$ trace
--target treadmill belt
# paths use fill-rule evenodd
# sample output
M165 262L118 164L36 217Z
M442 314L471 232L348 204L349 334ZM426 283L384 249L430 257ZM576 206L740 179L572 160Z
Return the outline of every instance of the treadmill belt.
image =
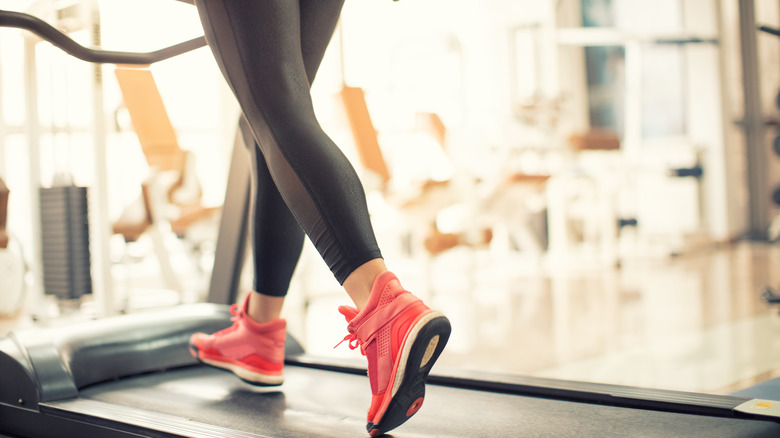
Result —
M79 398L174 416L201 424L210 424L261 436L282 437L326 437L365 436L365 413L370 401L368 378L363 376L292 366L285 367L285 383L279 387L257 387L244 383L228 372L198 365L108 382L81 390ZM424 407L413 419L391 432L394 437L450 436L455 437L509 436L562 437L668 437L677 436L710 438L719 437L780 437L780 424L770 421L714 417L563 401L441 386L428 384Z

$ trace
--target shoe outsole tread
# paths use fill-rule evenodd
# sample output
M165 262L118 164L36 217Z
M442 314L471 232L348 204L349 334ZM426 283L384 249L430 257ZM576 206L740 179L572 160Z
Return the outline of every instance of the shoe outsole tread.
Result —
M400 384L396 383L392 398L380 420L376 424L369 421L366 428L371 436L377 436L385 433L401 425L414 415L420 408L425 396L425 384L432 367L442 352L449 338L451 331L451 325L448 319L443 315L436 313L434 317L420 327L413 339L406 339L413 341L402 368L397 374L397 378L400 377ZM434 338L436 347L432 347ZM401 360L405 360L402 355Z

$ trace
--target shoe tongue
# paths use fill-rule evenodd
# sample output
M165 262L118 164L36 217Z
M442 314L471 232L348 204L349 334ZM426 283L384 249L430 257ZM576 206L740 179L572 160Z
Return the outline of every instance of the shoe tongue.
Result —
M348 323L352 321L358 313L358 309L350 306L339 306L338 309L340 313L345 316L345 318Z

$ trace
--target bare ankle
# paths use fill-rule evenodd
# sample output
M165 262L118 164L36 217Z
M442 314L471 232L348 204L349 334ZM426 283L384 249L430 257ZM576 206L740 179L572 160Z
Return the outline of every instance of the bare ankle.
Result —
M250 319L259 324L267 323L280 318L285 296L280 297L265 295L257 292L253 292L249 300L247 307L246 312Z
M343 286L358 309L362 310L368 300L374 281L378 275L388 270L382 258L376 258L365 263L353 271L344 281Z

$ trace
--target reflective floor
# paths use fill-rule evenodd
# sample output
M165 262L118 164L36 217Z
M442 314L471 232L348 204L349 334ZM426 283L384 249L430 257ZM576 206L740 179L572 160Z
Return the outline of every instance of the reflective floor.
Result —
M624 262L621 268L587 267L569 263L565 268L522 258L497 260L494 254L455 249L432 260L391 266L407 288L417 293L431 305L445 312L453 323L453 337L437 365L441 369L463 369L680 390L725 394L780 375L780 315L760 299L760 292L765 285L780 286L780 246L742 242L734 246L678 256L662 260ZM304 341L309 352L321 355L358 356L343 345L333 351L332 346L346 334L343 320L335 308L347 298L337 290L309 288L305 294L309 299L303 312L289 311L290 329Z

